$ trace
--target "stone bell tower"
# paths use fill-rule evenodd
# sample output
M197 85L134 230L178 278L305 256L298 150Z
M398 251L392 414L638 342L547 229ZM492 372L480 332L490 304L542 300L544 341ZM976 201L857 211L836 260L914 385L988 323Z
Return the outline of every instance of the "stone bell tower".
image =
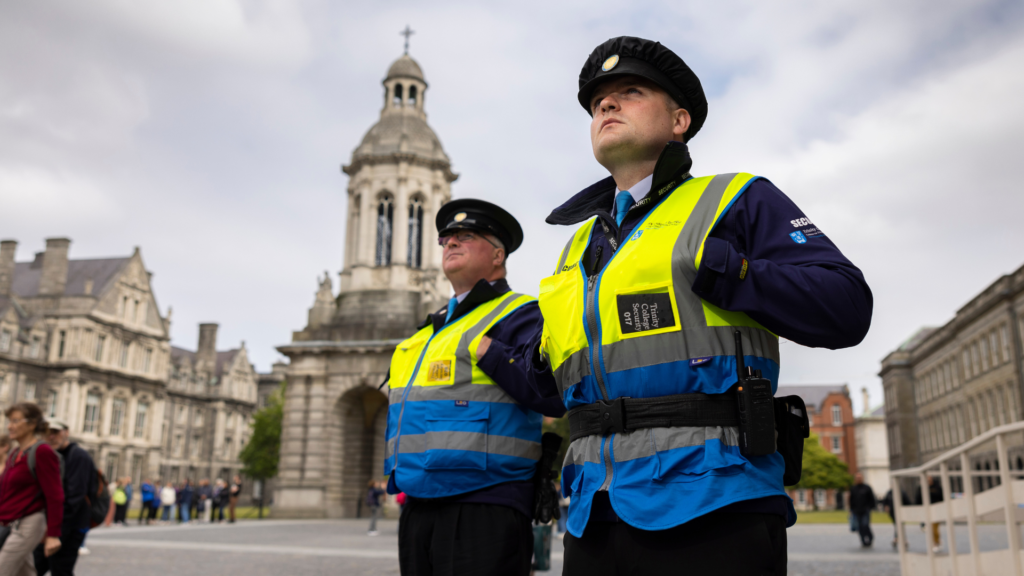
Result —
M426 121L424 99L428 86L420 66L407 53L392 63L384 80L384 104L378 121L370 128L342 170L348 176L346 234L339 293L335 297L329 274L322 277L305 329L293 333L293 342L277 349L291 359L287 374L280 470L275 491L275 517L349 517L358 515L368 481L382 478L387 396L378 390L387 373L396 344L412 334L428 313L444 306L452 289L441 269L442 248L436 244L435 214L451 197L450 184L457 179L438 138Z

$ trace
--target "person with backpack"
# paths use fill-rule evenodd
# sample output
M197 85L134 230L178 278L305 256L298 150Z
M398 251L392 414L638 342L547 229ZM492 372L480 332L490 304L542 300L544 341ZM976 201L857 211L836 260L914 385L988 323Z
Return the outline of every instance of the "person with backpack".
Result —
M19 448L11 453L0 481L0 535L4 540L0 549L0 576L36 576L33 552L39 542L43 542L44 556L52 556L63 547L60 539L65 499L61 479L62 460L54 449L39 438L48 429L39 406L29 402L22 402L9 407L4 413L8 420L8 432L13 441L18 443Z
M64 469L62 486L64 494L63 519L60 539L61 549L51 557L46 557L44 545L37 546L34 553L36 572L40 576L49 571L55 576L71 576L87 532L90 528L92 518L91 503L94 498L89 497L98 493L98 478L94 462L88 452L70 440L68 424L53 418L48 424L47 443L63 457Z

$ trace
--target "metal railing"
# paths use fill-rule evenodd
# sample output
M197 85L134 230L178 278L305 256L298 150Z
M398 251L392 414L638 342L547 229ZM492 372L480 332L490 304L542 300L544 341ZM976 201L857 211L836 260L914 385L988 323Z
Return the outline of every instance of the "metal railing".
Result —
M1019 523L1024 520L1024 486L1024 470L1011 470L1007 442L1007 435L1024 432L1024 422L1017 422L992 429L918 467L892 471L890 475L902 575L907 576L920 574L962 576L1004 575L1024 576L1024 564L1021 557L1021 537ZM908 550L905 529L906 523L945 524L948 540L948 555L940 555L926 538L926 554L913 553ZM1005 526L1009 548L982 552L979 546L978 522L1002 522ZM998 465L995 470L972 470L969 453L994 441ZM902 505L900 478L915 478L920 482L922 505ZM955 522L966 521L970 550L968 555L957 554ZM940 478L943 501L932 504L928 487L928 476ZM998 478L998 484L976 492L973 478ZM950 478L960 477L963 488L962 497L954 498ZM949 470L949 461L959 461L959 470Z

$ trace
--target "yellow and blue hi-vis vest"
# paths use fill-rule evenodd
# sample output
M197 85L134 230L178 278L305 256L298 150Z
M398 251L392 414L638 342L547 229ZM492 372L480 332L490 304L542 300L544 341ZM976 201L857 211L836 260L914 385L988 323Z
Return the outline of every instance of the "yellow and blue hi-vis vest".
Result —
M460 494L506 482L532 479L541 452L541 414L521 407L477 365L476 352L481 339L491 327L520 307L536 299L532 297L509 292L482 304L436 331L430 323L396 348L391 364L384 470L402 491L414 497L435 498Z
M540 350L551 366L566 408L624 397L649 398L688 393L725 394L738 380L734 352L734 330L742 333L746 365L760 370L776 390L779 371L779 339L744 313L722 310L692 293L706 237L729 208L756 177L746 173L689 179L660 200L616 251L602 271L588 278L581 263L597 219L581 226L563 250L554 275L541 281L539 303L545 322ZM785 493L782 484L784 464L780 454L746 458L739 453L737 427L665 427L577 439L569 447L562 469L562 493L572 495L567 529L577 537L582 536L596 491L607 491L613 509L622 520L640 529L657 530L674 527L734 502Z

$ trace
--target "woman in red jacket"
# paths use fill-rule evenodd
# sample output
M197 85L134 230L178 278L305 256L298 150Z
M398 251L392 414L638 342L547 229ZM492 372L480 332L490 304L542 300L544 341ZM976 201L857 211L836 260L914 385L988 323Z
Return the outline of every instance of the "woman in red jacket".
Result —
M18 403L7 409L5 415L9 421L8 429L11 439L18 443L19 448L11 453L7 460L7 465L0 479L0 524L10 527L10 532L0 551L0 576L35 576L33 550L43 540L45 556L50 556L59 550L64 497L60 475L60 464L56 452L46 443L41 441L38 435L46 432L47 426L39 407L32 403ZM35 474L30 470L28 453L35 446Z

